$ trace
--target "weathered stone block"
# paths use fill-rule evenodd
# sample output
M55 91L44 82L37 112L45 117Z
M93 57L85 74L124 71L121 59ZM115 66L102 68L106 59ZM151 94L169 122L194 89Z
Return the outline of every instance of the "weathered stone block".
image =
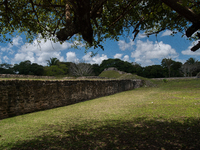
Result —
M54 108L68 105L83 101L116 93L140 87L142 84L141 80L93 80L65 81L46 81L24 80L0 80L0 120L5 118L23 114L32 112Z

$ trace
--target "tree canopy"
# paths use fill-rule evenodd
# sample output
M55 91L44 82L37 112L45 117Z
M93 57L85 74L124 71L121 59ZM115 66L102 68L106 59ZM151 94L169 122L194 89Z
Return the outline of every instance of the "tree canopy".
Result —
M132 32L134 35L133 41L139 32L139 31L144 32L148 35L155 34L167 29L172 31L173 34L180 32L188 37L196 39L199 38L199 33L195 31L199 30L200 17L199 0L123 0L14 0L0 0L0 41L10 41L10 37L7 35L12 35L16 30L20 33L25 33L28 41L31 42L40 33L41 37L47 39L53 36L57 36L57 40L62 42L66 40L72 40L85 41L90 48L91 46L98 47L102 47L102 42L109 38L118 40L119 36L125 34ZM199 43L190 50L195 51L200 47L200 43ZM197 35L192 36L194 32Z
M61 77L70 76L76 76L74 77L83 76L90 76L92 75L99 76L104 70L106 68L114 67L121 71L128 73L136 74L140 76L148 78L179 77L183 77L196 76L200 71L200 61L199 61L194 58L189 58L183 65L181 62L175 61L169 58L164 58L161 63L161 65L154 65L142 67L141 65L134 62L131 63L129 62L118 59L112 59L104 60L100 65L96 64L91 65L83 62L76 63L76 64L72 62L62 62L58 61L56 64L52 65L45 66L39 65L28 60L21 62L18 64L13 65L5 63L4 64L0 64L0 74L19 74L25 75L48 76L55 76L61 78ZM54 58L54 60L59 60L56 58Z
M47 65L50 66L56 65L60 62L59 61L58 59L54 57L55 58L50 58L50 60L45 60L47 61Z

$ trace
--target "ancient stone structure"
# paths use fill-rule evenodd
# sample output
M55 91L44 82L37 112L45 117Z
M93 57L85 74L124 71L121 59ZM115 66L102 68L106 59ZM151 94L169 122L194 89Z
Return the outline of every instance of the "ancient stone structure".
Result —
M47 81L41 80L0 80L0 119L2 119L19 115L37 111L49 109L76 103L79 102L116 93L140 87L142 84L142 80L67 80L59 81L53 80L55 81L45 80Z
M54 79L57 77L51 76L41 76L27 75L12 74L0 74L0 78L24 78L28 79L26 78L31 79Z
M122 71L119 71L117 68L113 67L108 67L110 68L105 68L104 71L112 71L110 70L116 71L120 74L127 74L126 72ZM132 74L130 73L128 73L128 74Z

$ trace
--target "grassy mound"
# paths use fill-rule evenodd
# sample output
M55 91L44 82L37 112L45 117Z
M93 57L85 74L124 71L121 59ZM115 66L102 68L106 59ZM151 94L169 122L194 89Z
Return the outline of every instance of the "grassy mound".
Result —
M104 71L98 76L103 77L112 78L116 79L122 76L119 72L112 70L108 70L110 71Z
M48 150L52 149L56 150L75 149L198 149L200 146L200 92L200 80L194 79L192 80L175 80L165 83L162 81L156 81L159 86L155 87L141 88L112 95L76 104L49 110L32 113L2 120L0 120L0 149L28 149L32 150L37 149L43 149Z
M98 76L103 77L118 79L139 79L146 80L148 79L132 74L129 73L121 74L117 71L113 70L108 70L110 71L104 71Z
M104 71L98 76L102 77L106 77L112 79L140 79L144 81L144 86L149 87L153 87L157 85L155 84L150 80L146 78L138 76L138 75L128 73L122 74L121 75L118 71L112 70L108 70L110 71Z

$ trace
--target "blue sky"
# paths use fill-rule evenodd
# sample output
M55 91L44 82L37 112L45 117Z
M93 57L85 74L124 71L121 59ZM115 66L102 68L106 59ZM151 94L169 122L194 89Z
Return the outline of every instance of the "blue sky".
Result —
M26 43L25 37L23 35L14 37L12 38L13 44L7 43L0 43L0 63L6 63L13 64L18 63L22 61L29 60L33 63L37 63L46 66L48 60L52 57L57 57L60 61L71 62L78 62L83 61L87 63L95 64L100 64L104 60L111 58L118 58L125 61L133 62L137 62L143 66L147 66L157 64L161 64L162 58L170 58L176 61L184 62L191 57L195 58L196 60L200 60L200 50L191 53L190 49L194 43L193 41L188 41L185 37L181 38L181 33L171 37L171 33L168 29L157 36L153 35L148 38L145 35L140 33L134 41L132 41L133 35L128 36L124 37L120 37L120 41L107 40L103 45L105 50L97 49L90 48L86 54L85 49L82 45L78 49L70 48L72 44L67 41L62 44L58 43L54 43L49 40L48 39L45 43L43 39L39 45L36 39L31 43ZM98 53L94 56L90 57L92 51Z

